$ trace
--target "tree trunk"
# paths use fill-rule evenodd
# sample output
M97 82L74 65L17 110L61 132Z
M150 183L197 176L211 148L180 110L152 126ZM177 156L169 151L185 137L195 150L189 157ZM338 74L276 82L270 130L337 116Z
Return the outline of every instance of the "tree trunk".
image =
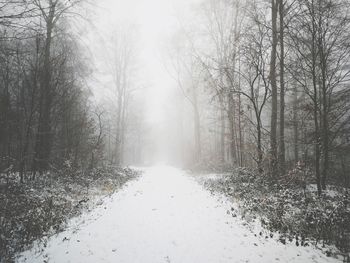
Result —
M262 142L261 122L260 117L257 116L257 137L258 159L258 168L259 174L261 174L263 173L263 169L262 164L263 159Z
M237 159L235 148L235 133L234 124L235 126L234 119L234 105L233 92L229 92L228 103L229 107L228 116L229 123L230 137L230 152L232 163L235 164Z
M194 131L195 151L195 162L199 162L201 159L201 141L200 122L200 116L198 106L198 101L196 89L194 87L193 92L193 100L194 120Z
M220 129L220 161L221 163L225 163L225 126L225 111L224 107L223 100L222 96L219 96L220 104L220 123L221 121Z
M321 195L322 191L321 185L320 170L320 133L319 129L318 110L318 99L317 80L316 69L317 61L316 38L316 30L315 19L314 4L312 0L312 20L313 18L312 25L312 45L311 49L312 61L312 67L313 101L313 108L315 136L315 172L318 194L319 195Z
M321 182L323 191L324 190L326 190L327 179L329 167L329 140L328 129L329 129L327 113L325 111L323 114L323 126L322 133L323 149L323 168Z
M120 150L119 152L120 156L119 161L119 165L122 165L124 162L124 156L125 138L126 127L127 111L127 104L128 106L126 94L126 89L124 89L124 94L123 107L121 119L121 125L120 144Z
M277 95L277 90L276 69L277 47L278 38L277 37L277 24L278 4L277 0L271 0L272 5L271 9L272 13L272 47L271 51L270 72L271 90L272 94L271 99L272 99L271 120L270 144L271 172L271 176L276 177L277 175L277 119L278 115L277 110L277 102L278 104Z
M232 80L230 89L228 93L228 115L230 135L230 152L233 164L237 163L236 141L235 126L235 110L234 91L235 87L233 82L235 78L236 61L237 53L237 47L239 39L239 31L240 31L238 23L239 7L239 1L236 1L235 7L234 32L234 44L232 56L232 70L230 78Z
M239 143L240 161L240 166L242 167L245 165L244 162L245 155L244 150L244 137L242 129L243 129L242 124L242 117L244 110L242 107L241 88L241 75L239 75L238 78L238 91L239 89L238 98L238 120L239 138ZM239 58L238 62L239 68L239 72L241 72L241 58Z
M285 115L285 86L284 79L285 67L284 60L285 62L284 39L284 0L280 0L279 7L280 29L280 121L279 152L279 169L280 175L284 175L285 171Z
M294 144L294 160L295 162L299 161L299 142L298 117L298 97L297 88L298 87L294 86L293 95L293 132Z
M319 34L319 44L318 46L320 59L321 77L320 89L321 89L320 95L322 95L321 106L322 104L322 109L321 113L322 119L322 141L323 161L323 165L321 183L323 191L326 189L326 182L328 173L329 165L329 135L328 112L328 102L327 85L326 81L327 77L327 60L325 52L323 32L321 31L323 27L322 24L322 17L319 20L319 28L318 26Z
M314 115L315 135L315 168L316 180L318 192L319 195L321 195L322 190L321 186L320 169L320 143L318 115L318 112L317 107L315 104L314 111ZM317 99L317 95L314 95L314 98Z
M120 89L119 89L118 93L118 97L117 106L118 106L116 123L115 146L115 159L116 165L120 165L121 161L121 148L121 134L122 126L121 128L122 123L121 123L123 103L122 93Z
M33 172L35 173L38 169L40 173L49 168L49 163L52 143L51 124L52 91L51 84L51 48L53 25L56 7L55 4L50 1L49 13L46 19L46 40L44 52L44 57L41 80L41 97L39 118L39 122L37 134L37 139L35 148L34 163L34 167Z

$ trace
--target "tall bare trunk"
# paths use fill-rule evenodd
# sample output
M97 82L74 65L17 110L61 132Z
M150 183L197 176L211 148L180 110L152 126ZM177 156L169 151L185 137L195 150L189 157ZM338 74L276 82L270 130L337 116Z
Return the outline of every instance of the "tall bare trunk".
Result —
M44 58L42 68L42 72L40 89L41 93L40 105L39 120L35 150L35 153L33 165L33 172L35 173L37 170L41 173L49 168L49 163L51 151L52 144L51 115L52 101L51 72L51 51L52 33L54 25L54 20L56 8L56 2L50 1L48 17L46 19L46 39L44 51Z
M235 132L234 125L235 127L234 108L234 103L233 92L229 92L228 103L228 119L229 123L230 139L230 153L232 161L232 163L234 163L235 164L237 159L235 147Z
M228 94L228 115L230 135L230 152L233 164L237 163L236 139L235 124L235 110L234 91L235 87L233 86L235 82L231 82L231 86L229 91ZM232 58L232 68L231 77L229 77L233 80L235 79L236 61L237 53L237 49L239 38L239 31L240 31L238 23L239 7L239 1L236 1L235 7L234 32L234 42Z
M298 113L298 93L297 88L295 85L293 92L293 132L294 156L294 160L296 163L299 159L299 136Z
M314 115L315 136L315 168L316 180L318 192L319 196L320 195L322 191L321 185L320 170L320 134L319 127L318 114L318 110L316 105L314 105L313 115ZM314 84L314 99L316 102L318 98L317 93L317 89L315 81Z
M280 0L279 7L280 29L280 124L279 147L279 171L282 176L285 172L285 141L285 85L284 81L285 65L285 60L284 55L285 57L284 42L284 1Z
M321 88L320 96L322 96L321 102L322 108L321 106L322 129L322 139L323 165L321 181L322 189L325 190L326 188L326 183L329 167L329 133L328 114L329 108L328 103L327 80L327 57L325 52L323 26L322 16L319 18L318 33L319 36L318 45L320 60L321 77L320 90ZM318 7L321 8L323 7Z
M117 108L118 106L117 112L116 125L115 144L115 161L117 165L120 165L121 163L121 139L122 123L121 123L123 108L123 100L122 95L123 97L121 90L119 90L118 93Z
M312 6L311 10L312 14L312 48L311 52L312 58L312 71L313 93L313 108L315 136L315 171L316 179L318 194L321 195L322 190L321 186L320 169L320 132L318 114L318 104L319 97L318 99L317 80L317 73L316 69L317 65L317 52L316 47L317 49L316 42L317 41L316 34L316 27L315 16L316 16L314 8L314 0L312 0Z
M220 126L220 162L223 163L225 162L225 130L226 126L225 119L225 113L224 104L222 96L219 96L220 104L220 121L221 125Z
M238 120L239 140L239 144L240 162L239 164L242 168L245 164L244 163L245 156L244 149L244 139L242 123L242 119L243 111L244 111L242 107L241 88L241 75L239 75L238 78L238 91L239 89L238 98ZM238 64L239 68L239 72L241 72L241 60L239 57Z
M255 112L257 124L256 123L257 135L257 142L258 158L258 162L257 160L259 174L262 174L263 172L263 158L262 139L262 128L261 117L257 109L258 108L255 108Z
M200 122L200 115L198 105L198 100L196 88L194 88L193 91L193 100L194 120L194 132L195 152L195 162L199 162L201 159L201 141Z
M276 70L277 48L277 44L278 40L277 35L277 24L278 4L277 0L271 0L272 6L271 5L272 17L272 47L271 51L270 72L271 90L272 94L271 99L272 99L271 104L272 107L271 112L271 124L270 139L271 169L271 173L273 177L277 177L277 116L278 118L277 105L278 102L277 97L277 89Z
M122 115L121 126L120 143L119 159L119 163L121 166L124 162L124 153L125 141L126 123L126 109L124 105L123 109L123 113Z

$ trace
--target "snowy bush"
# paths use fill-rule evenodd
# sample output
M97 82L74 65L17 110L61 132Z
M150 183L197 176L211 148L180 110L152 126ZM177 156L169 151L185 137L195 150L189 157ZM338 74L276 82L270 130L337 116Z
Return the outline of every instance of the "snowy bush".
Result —
M102 197L110 194L117 190L128 181L136 176L136 172L130 169L124 169L110 166L109 167L94 169L88 173L71 169L68 164L60 171L39 177L34 181L29 181L24 184L20 184L15 181L9 184L0 182L0 228L0 262L8 262L13 260L15 253L20 252L35 241L44 241L46 237L61 231L65 228L68 219L78 215L83 211L101 201Z
M238 202L241 216L247 220L250 220L258 217L263 227L272 233L276 232L280 233L280 240L282 243L293 242L297 245L306 246L311 244L332 245L336 246L340 254L349 255L350 251L350 212L349 199L350 201L349 189L334 186L329 188L322 196L318 196L316 189L312 184L310 170L305 167L302 163L298 163L296 167L285 176L276 181L271 181L267 176L259 176L253 171L246 169L237 169L232 173L224 176L217 180L206 180L205 184L210 190L220 192L232 198L236 202Z

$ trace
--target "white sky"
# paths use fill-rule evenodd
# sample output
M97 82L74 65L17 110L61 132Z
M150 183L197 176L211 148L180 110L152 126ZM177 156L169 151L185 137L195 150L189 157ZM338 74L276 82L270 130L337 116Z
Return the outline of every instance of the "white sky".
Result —
M164 58L166 55L164 51L168 40L176 30L178 26L178 14L187 9L190 3L197 0L100 0L95 11L97 20L92 21L96 28L94 29L95 38L108 39L108 34L111 34L114 26L132 25L136 25L138 32L137 44L140 49L140 73L142 80L148 88L146 101L147 113L147 119L152 122L160 122L163 118L163 108L166 103L166 99L174 86L174 82L164 66ZM98 90L97 93L103 93ZM101 44L100 48L104 49Z
M169 61L170 57L168 52L173 46L174 36L180 28L180 19L185 17L191 21L194 17L192 13L194 4L203 0L95 0L92 13L86 16L90 22L78 24L79 31L78 33L82 43L89 52L87 59L93 69L89 78L88 84L94 95L92 99L102 111L105 105L108 111L110 105L116 102L113 91L114 87L112 76L108 63L111 55L109 49L112 43L112 39L116 37L113 33L131 27L135 29L137 50L139 57L136 83L131 89L142 88L140 92L134 94L137 99L137 103L141 103L140 107L132 106L135 114L140 114L141 121L146 121L145 126L148 130L146 151L150 161L154 160L166 162L170 160L181 161L179 157L182 152L181 144L183 139L182 132L182 123L178 123L183 114L181 99L181 94L176 82L167 70L172 71Z

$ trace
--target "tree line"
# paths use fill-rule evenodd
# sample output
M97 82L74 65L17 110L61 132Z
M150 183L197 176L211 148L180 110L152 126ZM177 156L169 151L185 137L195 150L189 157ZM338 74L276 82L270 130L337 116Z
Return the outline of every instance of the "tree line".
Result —
M350 44L349 15L350 7L348 1L334 0L253 0L249 1L233 0L205 0L196 7L196 18L191 21L179 20L181 28L175 38L179 44L173 46L171 60L179 85L193 105L194 141L193 153L197 161L206 163L210 159L217 163L258 168L259 174L267 174L273 179L283 178L296 166L312 169L319 194L325 189L328 183L335 182L349 184L348 170L349 144L349 102ZM199 139L202 147L197 147Z
M86 168L96 165L102 146L102 138L101 115L96 112L89 98L91 93L86 83L86 78L91 71L87 64L83 50L72 29L72 20L80 15L76 12L82 7L83 1L75 0L68 1L54 0L17 1L7 0L0 3L0 140L0 169L3 174L18 173L22 183L26 179L34 179L37 174L52 171L64 165Z
M135 43L137 27L129 25L112 25L103 32L96 32L98 29L89 15L93 15L94 3L84 0L6 0L0 2L0 174L8 179L10 174L19 176L20 182L30 179L35 179L35 175L67 168L73 168L83 173L88 172L100 165L122 165L127 162L140 162L143 122L142 106L135 100L137 55ZM89 34L84 35L88 44L87 48L81 33L88 30L94 34L93 40L89 39ZM102 95L99 101L95 98L96 92ZM92 51L93 47L99 50Z

